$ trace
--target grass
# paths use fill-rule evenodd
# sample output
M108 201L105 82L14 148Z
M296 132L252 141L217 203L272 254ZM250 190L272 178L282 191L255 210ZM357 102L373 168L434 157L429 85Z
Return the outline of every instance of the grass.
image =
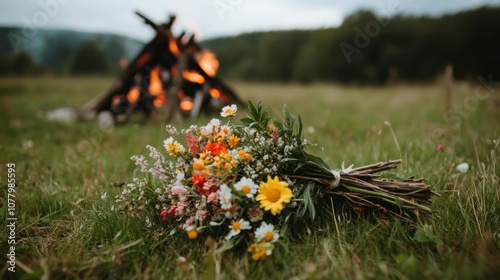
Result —
M26 279L84 278L89 279L289 279L491 279L500 273L500 159L499 152L500 130L500 113L498 89L486 99L478 100L473 87L458 84L453 91L453 104L465 106L476 97L477 108L454 114L453 123L443 117L443 88L437 85L416 85L381 87L342 87L331 85L293 85L232 83L243 99L260 100L278 117L285 102L293 113L301 113L308 141L318 144L309 150L322 157L333 168L338 168L343 161L356 166L400 158L405 162L396 171L400 175L424 177L440 195L433 200L434 215L422 217L415 228L385 217L374 219L354 219L335 212L329 225L311 225L312 230L296 239L282 242L270 258L255 264L246 253L231 252L216 255L217 244L209 240L190 241L185 237L146 228L144 221L110 211L114 196L122 191L116 183L131 181L139 173L129 157L135 154L147 154L146 144L161 147L166 136L165 122L157 119L142 126L137 119L112 131L101 129L92 121L84 121L68 125L38 118L36 111L57 106L80 106L111 85L112 80L105 78L17 78L0 80L0 121L1 195L4 204L0 211L1 248L7 248L7 162L16 163L16 213L17 217L16 246L16 277ZM206 116L199 120L172 123L178 127L185 127L192 123L206 123L210 118ZM466 161L471 167L467 173L459 173L455 166ZM0 271L5 276L12 276L5 262ZM443 152L435 151L439 143L444 145Z

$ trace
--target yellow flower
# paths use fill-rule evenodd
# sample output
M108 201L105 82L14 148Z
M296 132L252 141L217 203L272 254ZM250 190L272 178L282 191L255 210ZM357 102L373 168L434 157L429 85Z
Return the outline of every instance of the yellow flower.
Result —
M239 150L237 153L240 158L240 159L245 160L250 160L248 161L252 160L252 156L251 154L246 152L243 150Z
M279 214L284 207L284 203L289 203L291 198L292 198L293 194L287 183L283 181L279 181L278 176L275 176L273 180L268 174L267 182L261 182L258 190L258 194L256 198L257 201L260 201L260 207L267 211L270 210L273 215Z
M189 238L190 239L192 240L197 238L198 236L198 231L196 229L192 229L188 231L187 230L187 234Z
M164 141L164 145L166 149L169 153L170 155L175 157L176 156L185 152L185 148L171 137L170 137Z
M230 148L234 148L238 143L240 140L240 138L233 134L228 137L228 141L227 141L229 145Z
M272 254L272 251L274 247L272 244L268 243L253 243L248 247L247 251L252 254L252 260L257 261L258 261Z
M193 162L193 169L196 170L201 170L205 169L204 161L200 159L198 159Z

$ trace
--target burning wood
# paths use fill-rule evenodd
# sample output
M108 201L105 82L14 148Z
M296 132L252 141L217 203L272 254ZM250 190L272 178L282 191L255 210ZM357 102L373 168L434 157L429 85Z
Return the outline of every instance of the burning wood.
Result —
M173 118L198 117L201 112L211 113L219 111L222 107L231 103L241 103L235 92L226 85L216 76L219 64L215 55L207 50L202 50L196 43L192 35L189 40L183 40L184 33L180 34L176 39L171 32L171 27L175 20L175 16L170 16L169 21L161 25L157 25L142 14L137 13L146 23L156 30L156 35L141 51L134 60L129 63L121 63L124 70L111 89L99 96L85 107L85 111L95 114L105 111L111 112L116 122L125 122L134 112L141 111L148 117L156 110L163 111L165 119L169 120Z

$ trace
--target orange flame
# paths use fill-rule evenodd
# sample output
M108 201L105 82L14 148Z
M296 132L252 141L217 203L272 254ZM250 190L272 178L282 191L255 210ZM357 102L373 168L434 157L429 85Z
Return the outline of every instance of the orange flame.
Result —
M136 103L139 98L140 94L140 89L138 87L134 87L130 89L130 90L127 94L127 98L128 102L132 104Z
M150 75L150 81L149 85L148 90L151 95L155 97L153 101L154 106L156 107L160 107L164 104L166 100L165 95L165 91L163 87L163 84L160 77L160 68L161 67L157 66L151 70Z
M212 98L220 98L221 94L219 90L215 88L210 88L209 92Z
M219 62L216 57L215 54L207 50L203 50L195 54L195 57L198 62L199 65L210 77L214 77L216 74L219 66Z
M187 70L183 72L183 76L185 80L195 83L202 84L206 83L205 82L205 78L201 75L195 71L191 70Z
M168 41L169 47L170 52L176 56L178 56L180 55L180 51L177 44L176 40L172 37L169 37L169 43Z
M135 67L139 67L143 65L143 64L149 60L150 56L150 54L148 53L144 53L146 54L141 55L137 60L135 64Z
M159 107L160 107L165 103L166 99L164 95L160 95L156 97L153 101L154 106L158 108Z
M181 100L180 104L180 108L184 111L191 111L193 107L193 103L190 99L186 98L185 98Z
M156 96L163 95L164 93L163 85L160 78L160 68L161 67L157 66L151 70L150 75L150 81L149 85L148 90L151 95Z

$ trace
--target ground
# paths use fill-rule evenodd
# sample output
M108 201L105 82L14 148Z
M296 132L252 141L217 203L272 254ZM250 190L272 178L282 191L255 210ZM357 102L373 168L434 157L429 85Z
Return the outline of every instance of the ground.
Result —
M481 85L454 84L451 107L445 111L445 87L439 84L427 85L396 85L385 87L365 87L316 84L302 85L231 83L243 100L262 101L274 116L279 116L284 103L291 111L302 116L306 138L315 145L308 151L322 157L333 168L339 168L343 162L357 166L392 159L402 159L403 163L396 171L400 175L423 177L440 196L433 199L433 216L421 216L416 225L410 226L389 218L365 219L348 218L338 214L335 223L319 228L312 225L309 233L296 240L286 241L274 251L272 256L255 264L246 253L214 254L216 244L207 240L190 241L184 236L174 236L147 228L145 222L111 211L114 196L139 173L130 157L137 154L147 154L146 144L160 148L167 135L164 121L156 119L142 125L139 116L127 124L111 130L99 127L95 121L84 121L68 124L48 121L38 117L39 112L60 106L81 106L112 85L112 78L68 78L45 77L41 78L5 78L0 80L0 172L3 205L0 209L1 239L3 257L12 252L8 240L15 239L16 276L26 278L137 278L170 279L174 278L235 279L363 279L368 278L409 279L434 278L457 279L489 279L500 273L500 159L499 152L500 130L500 89ZM17 218L13 238L9 228L8 180L14 171L16 181L13 217ZM211 117L206 116L201 119L172 123L180 128L196 123L205 124ZM4 262L0 273L10 277L9 263ZM468 163L469 169L464 174L455 168L461 163ZM7 163L15 163L15 169L9 170Z

